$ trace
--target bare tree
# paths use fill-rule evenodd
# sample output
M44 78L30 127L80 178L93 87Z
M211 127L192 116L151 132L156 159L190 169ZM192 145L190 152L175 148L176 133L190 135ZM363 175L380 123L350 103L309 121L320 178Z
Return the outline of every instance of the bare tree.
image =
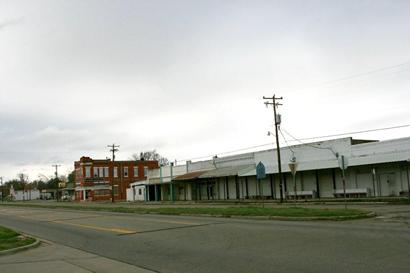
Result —
M24 182L23 183L27 181L28 179L28 175L27 175L23 173L19 173L17 176L20 182Z
M162 156L154 149L155 150L141 152L138 154L139 153L135 153L131 156L133 160L157 160L160 166L165 166L170 164L170 161L166 158Z

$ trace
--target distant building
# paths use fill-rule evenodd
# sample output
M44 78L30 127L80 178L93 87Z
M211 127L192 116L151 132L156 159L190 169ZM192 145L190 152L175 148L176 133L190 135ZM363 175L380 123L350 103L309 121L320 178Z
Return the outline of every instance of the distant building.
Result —
M344 196L343 183L341 167L345 166L345 180L346 196L351 198L360 197L390 197L409 196L410 174L410 138L405 138L382 141L366 140L359 140L348 137L343 138L290 146L281 148L281 165L283 186L280 190L277 157L277 153L275 149L266 150L223 157L215 157L209 160L195 162L187 161L185 165L172 165L150 170L146 179L143 183L134 185L135 190L145 187L144 197L146 201L189 200L225 200L254 199L279 199L282 191L282 197L289 199L298 198L340 198ZM266 177L260 180L256 179L256 166L260 161L264 164L266 171ZM297 163L295 181L292 176L289 164L292 159ZM135 191L131 191L128 200L136 200Z
M24 190L14 190L12 194L12 199L15 201L23 201L40 199L41 194L39 190L35 189L28 189Z
M114 163L109 159L93 159L89 157L80 157L82 158L74 163L75 171L75 201L94 201L111 200L111 194L112 184L114 184L114 200L126 200L126 191L129 187L131 183L145 180L149 169L158 168L158 162L156 161L135 160L125 161L115 161Z
M127 189L127 201L145 201L146 197L146 192L145 185L146 187L145 181L141 181L143 182L135 182L130 184L130 188Z

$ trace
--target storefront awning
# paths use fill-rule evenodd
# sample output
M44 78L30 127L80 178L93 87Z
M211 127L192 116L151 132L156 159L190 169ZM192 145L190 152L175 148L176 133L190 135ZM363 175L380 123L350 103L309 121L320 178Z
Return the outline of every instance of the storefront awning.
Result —
M174 179L173 177L173 181L184 181L196 179L203 174L207 172L208 171L196 171L194 172L190 172L182 175L176 176Z
M111 187L110 185L96 185L94 186L87 186L81 187L83 186L78 186L74 189L77 191L86 190L94 190L109 189L110 191Z
M255 168L255 167L254 163L250 165L232 166L228 167L224 167L208 171L199 176L198 178L211 178L224 177L241 175L242 173L246 173L250 171Z

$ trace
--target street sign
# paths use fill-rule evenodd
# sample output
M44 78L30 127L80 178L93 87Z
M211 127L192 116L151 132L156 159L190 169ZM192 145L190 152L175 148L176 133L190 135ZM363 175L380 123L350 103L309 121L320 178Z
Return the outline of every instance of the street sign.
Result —
M293 176L295 176L297 169L297 163L295 162L290 162L288 165L291 172Z
M343 155L342 154L339 158L339 166L341 170L346 170L348 166L346 157Z
M265 167L263 163L261 162L259 162L256 167L256 171L257 179L264 179L266 176Z

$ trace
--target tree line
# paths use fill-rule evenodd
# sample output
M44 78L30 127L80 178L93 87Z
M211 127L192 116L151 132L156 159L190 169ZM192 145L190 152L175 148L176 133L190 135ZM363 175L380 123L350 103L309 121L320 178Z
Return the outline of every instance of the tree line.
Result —
M75 171L73 171L67 176L63 175L58 178L48 178L44 176L47 180L45 181L40 179L31 181L29 181L28 175L22 173L18 174L16 178L8 181L3 184L3 187L9 189L13 186L14 190L25 190L36 189L40 190L47 189L58 189L58 183L64 181L68 183L75 183ZM154 150L143 151L139 153L135 153L131 155L131 160L157 160L160 166L165 166L170 164L170 161L165 157L161 155L154 149Z
M10 189L12 185L14 190L27 190L36 189L40 190L47 189L58 189L58 183L64 181L70 183L75 183L74 180L74 171L67 176L63 175L58 178L54 177L49 179L45 181L41 180L36 180L30 181L29 182L28 175L21 173L17 175L17 178L6 181L3 186L8 189Z

